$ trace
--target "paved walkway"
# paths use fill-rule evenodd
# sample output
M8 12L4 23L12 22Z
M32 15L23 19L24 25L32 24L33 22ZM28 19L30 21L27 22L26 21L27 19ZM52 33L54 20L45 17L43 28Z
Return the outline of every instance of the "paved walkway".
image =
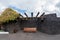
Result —
M32 33L25 33L21 31L22 32L20 32L13 34L9 34L9 40L60 40L60 35L48 35L40 32Z
M7 34L0 34L0 40L9 40L9 35Z

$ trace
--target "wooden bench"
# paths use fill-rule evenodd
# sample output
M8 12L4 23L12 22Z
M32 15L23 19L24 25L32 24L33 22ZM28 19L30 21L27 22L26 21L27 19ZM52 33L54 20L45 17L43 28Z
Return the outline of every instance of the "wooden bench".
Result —
M36 32L37 30L37 28L24 28L23 31L26 32Z

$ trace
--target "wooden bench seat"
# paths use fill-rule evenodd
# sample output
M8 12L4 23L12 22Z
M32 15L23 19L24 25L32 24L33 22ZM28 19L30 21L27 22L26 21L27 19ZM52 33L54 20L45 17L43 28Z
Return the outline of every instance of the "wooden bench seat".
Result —
M37 28L24 28L23 31L26 32L36 32L37 30Z

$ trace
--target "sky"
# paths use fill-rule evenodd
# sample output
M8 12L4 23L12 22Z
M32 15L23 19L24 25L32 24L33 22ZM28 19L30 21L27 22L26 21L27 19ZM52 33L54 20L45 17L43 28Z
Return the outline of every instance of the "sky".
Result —
M5 9L9 7L15 10L20 13L25 17L24 12L26 12L29 17L31 16L31 12L35 13L34 14L34 18L38 12L40 12L39 17L44 11L46 15L47 14L56 13L58 18L59 16L60 18L60 0L0 0L0 12L3 12Z

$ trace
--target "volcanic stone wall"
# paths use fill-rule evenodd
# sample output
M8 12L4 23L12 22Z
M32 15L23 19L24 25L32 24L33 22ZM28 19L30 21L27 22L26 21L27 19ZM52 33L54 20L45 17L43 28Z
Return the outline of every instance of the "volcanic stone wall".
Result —
M4 24L4 27L8 30L6 31L13 32L14 27L15 28L19 31L21 29L25 27L37 27L37 30L44 33L51 34L60 34L60 18L58 18L57 19L56 14L51 14L43 16L46 18L43 20L43 23L40 18L35 18L31 20L21 20L14 22L6 24Z
M39 31L49 34L59 34L60 32L60 18L58 18L57 19L56 14L48 14L50 15L45 15L45 19L44 22L40 22L42 21L39 19L37 19L41 21L38 22L38 27Z
M3 24L3 27L6 29L4 30L10 32L8 33L13 33L14 28L15 29L19 31L20 31L20 26L21 28L20 23L21 22L17 21L12 22L14 21L7 23Z
M20 27L36 27L36 20L22 20L20 25L22 26Z

